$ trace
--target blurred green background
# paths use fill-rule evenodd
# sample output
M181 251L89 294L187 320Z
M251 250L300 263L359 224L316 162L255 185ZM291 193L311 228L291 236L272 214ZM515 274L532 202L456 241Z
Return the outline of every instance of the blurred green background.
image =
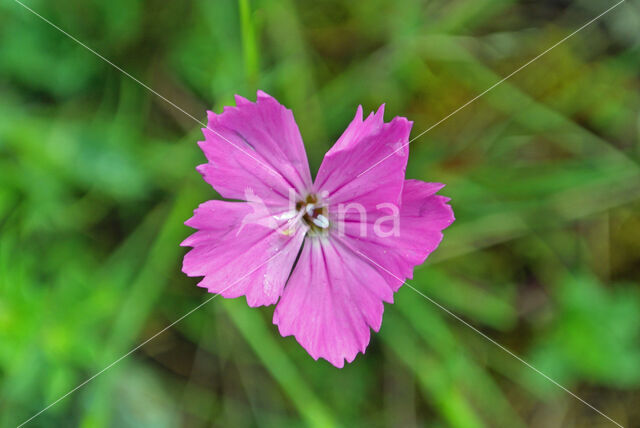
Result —
M412 144L407 177L448 183L442 193L451 197L457 219L439 249L417 271L411 284L450 309L625 426L640 426L640 75L640 2L629 0ZM205 160L195 142L202 137L199 125L14 2L0 3L0 425L16 426L209 297L180 271L184 249L177 246L191 231L182 224L199 202L218 197L193 168ZM599 1L434 0L430 1L223 1L27 0L28 5L201 120L208 108L219 112L237 93L252 99L261 87L294 111L314 170L353 116L359 103L369 111L386 102L386 119L399 114L413 120L415 136L615 3ZM342 370L311 359L292 337L282 339L271 322L273 308L248 309L244 301L217 298L33 420L28 426L139 427L277 426L602 427L614 425L406 287L386 309L381 332L374 336L366 354Z

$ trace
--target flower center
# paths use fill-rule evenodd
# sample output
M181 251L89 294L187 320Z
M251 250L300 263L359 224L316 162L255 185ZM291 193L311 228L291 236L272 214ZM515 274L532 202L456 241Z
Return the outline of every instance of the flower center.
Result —
M309 227L310 232L320 233L328 229L330 225L328 215L328 208L320 202L317 196L313 194L309 194L305 199L297 202L296 205L296 210L302 214L301 221Z

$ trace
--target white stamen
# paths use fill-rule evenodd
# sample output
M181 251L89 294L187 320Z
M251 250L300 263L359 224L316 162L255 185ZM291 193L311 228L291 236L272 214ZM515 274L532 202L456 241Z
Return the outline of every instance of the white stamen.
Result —
M313 212L315 209L315 205L311 203L310 203L305 206L306 213L307 215L312 216L313 216Z
M313 223L317 226L321 228L325 229L329 227L329 220L325 216L320 214L316 218L312 218Z

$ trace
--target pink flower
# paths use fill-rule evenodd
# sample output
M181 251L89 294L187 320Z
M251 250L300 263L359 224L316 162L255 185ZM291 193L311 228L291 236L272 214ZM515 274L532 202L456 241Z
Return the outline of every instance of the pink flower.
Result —
M323 358L338 368L353 360L358 352L365 352L370 340L370 329L380 331L384 302L392 303L394 294L404 282L398 279L411 278L414 266L420 265L442 240L442 231L455 220L447 198L436 194L444 185L405 179L411 122L400 116L384 124L383 107L363 120L362 107L358 108L355 118L324 158L316 178L312 181L303 142L292 113L265 92L258 91L256 104L237 96L237 107L225 107L222 114L208 113L208 127L203 129L205 140L198 143L209 161L196 168L223 198L246 202L208 201L200 205L185 224L198 230L181 244L192 248L184 257L183 270L187 275L204 277L198 285L227 298L246 296L249 307L276 304L273 319L282 336L293 335L314 359ZM368 169L387 156L380 164Z

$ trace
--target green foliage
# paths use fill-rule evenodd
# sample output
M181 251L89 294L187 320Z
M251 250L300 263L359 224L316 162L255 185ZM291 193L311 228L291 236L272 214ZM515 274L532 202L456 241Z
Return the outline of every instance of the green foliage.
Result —
M608 293L590 277L569 278L555 290L557 308L552 320L540 324L544 327L538 338L533 361L537 363L537 367L557 380L565 382L583 378L598 384L623 388L640 384L640 346L638 339L640 332L640 296L637 289L621 287Z
M627 427L640 424L637 408L640 380L640 296L637 283L640 263L640 193L638 5L630 0L412 143L407 177L446 183L457 218L438 250L415 273L411 284ZM182 240L191 232L183 223L197 204L217 196L193 169L204 160L195 142L201 137L199 125L13 1L0 3L0 426L16 426L115 361L209 297L181 272ZM583 0L564 7L552 2L519 2L508 0L310 2L252 0L187 2L67 0L55 3L33 0L24 3L199 119L233 101L235 93L254 99L257 87L266 90L294 111L314 169L361 104L369 111L386 102L387 118L400 114L414 121L413 138L607 8L600 2ZM311 357L290 338L281 338L271 323L272 308L248 309L243 300L215 299L34 419L31 426L452 426L456 427L605 426L606 420L405 286L386 309L383 325L365 354L340 371Z

